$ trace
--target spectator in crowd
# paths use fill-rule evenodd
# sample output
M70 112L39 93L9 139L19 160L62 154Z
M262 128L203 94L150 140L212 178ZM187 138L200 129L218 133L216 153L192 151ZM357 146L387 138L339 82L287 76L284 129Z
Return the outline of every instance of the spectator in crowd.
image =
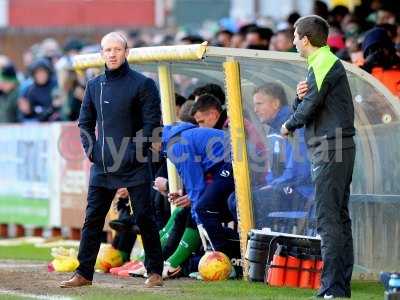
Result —
M9 62L7 62L5 66L1 66L0 71L0 123L13 123L17 122L17 112L18 108L17 104L19 92L18 89L18 81L16 71L14 65Z
M258 27L251 27L247 30L246 34L245 39L246 48L250 49L263 50L268 50L270 41L273 34L272 30L268 28L264 27L260 27L256 26Z
M340 28L341 30L344 34L346 38L349 37L354 37L358 38L361 32L361 25L359 20L353 15L347 14L340 24Z
M231 43L230 47L235 48L243 48L244 46L245 37L245 33L239 31L234 33L231 39Z
M44 59L39 59L32 64L31 68L31 72L33 80L33 83L26 88L22 96L19 100L18 106L22 114L22 121L39 121L41 122L52 121L58 120L58 116L54 102L58 96L57 92L58 88L52 72L53 69L48 60Z
M289 15L287 19L287 22L290 29L293 29L294 27L295 22L300 18L300 14L297 12L293 12L290 14Z
M376 23L377 25L388 24L395 24L396 22L396 10L395 5L393 2L389 4L388 0L387 3L386 3L379 8L376 14ZM398 11L398 6L397 8L397 13Z
M327 43L333 53L337 53L339 51L344 49L345 47L345 43L344 36L339 28L335 27L331 27L330 30L328 37Z
M381 28L383 28L386 32L389 37L395 45L398 43L398 38L399 38L397 30L398 30L398 26L394 24L390 24L386 23L387 24L381 24L376 26L376 27Z
M313 10L314 14L319 16L326 20L328 20L329 14L329 10L327 5L324 1L316 0L314 2Z
M45 38L40 44L38 52L38 58L42 58L43 59L48 60L51 70L53 76L56 76L55 67L56 64L61 57L62 56L62 52L59 44L55 39L51 38Z
M363 54L361 50L361 44L357 35L353 35L351 34L345 38L345 47L340 50L337 51L336 54L340 59L350 62L359 67L363 65L364 61Z
M231 45L233 34L231 31L227 30L221 30L217 32L216 37L216 46L223 47L231 47Z
M392 93L398 97L400 97L400 58L396 55L396 51L393 43L383 28L376 27L366 33L362 46L365 62L362 68L370 73L384 84Z
M73 56L77 55L82 49L84 45L82 40L72 38L67 40L64 46L64 55L57 62L55 66L61 99L60 108L60 120L67 121L74 121L78 119L81 105L83 99L84 93L85 79L79 74L73 70L72 61Z
M187 45L196 44L200 44L204 42L204 40L201 36L197 35L186 35L188 36L184 36L181 40L181 44Z
M70 76L68 71L72 70L72 57L80 53L80 52L84 46L83 42L78 39L68 39L64 46L64 55L59 59L55 65L55 69L57 73L57 80L62 91L67 91L66 87L64 86L64 82L68 80L65 78Z
M291 29L287 29L283 30L277 31L274 37L273 45L270 45L274 48L270 50L288 52L295 52L296 50L293 44L293 32L295 32Z
M76 121L79 117L80 110L81 106L84 96L84 83L82 79L76 72L72 70L67 71L68 76L64 78L63 85L64 89L60 96L62 98L59 103L60 109L60 120L65 121Z
M28 87L32 85L33 81L31 71L31 66L32 66L34 62L38 60L39 44L34 44L27 50L23 53L22 59L24 67L25 70L20 79L19 93L19 97L21 97L25 94ZM23 119L20 113L19 115L19 119Z
M329 13L329 22L336 27L340 27L340 26L342 22L349 13L349 9L345 6L341 5L336 5Z

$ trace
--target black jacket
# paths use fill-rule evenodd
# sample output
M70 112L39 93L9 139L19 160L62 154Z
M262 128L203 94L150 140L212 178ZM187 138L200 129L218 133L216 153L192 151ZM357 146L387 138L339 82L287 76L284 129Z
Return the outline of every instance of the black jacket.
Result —
M88 157L93 163L90 173L90 185L112 188L128 187L149 181L150 177L148 165L143 158L143 154L150 143L136 140L141 129L144 137L151 137L154 129L160 126L161 117L159 93L153 80L131 69L126 61L121 67L115 70L106 70L105 73L89 81L87 85L79 117L79 125L82 144ZM95 130L97 125L98 139L96 139Z
M308 92L302 100L296 99L293 108L294 112L285 125L289 131L293 131L298 128L305 126L305 139L309 148L322 147L329 147L326 150L342 149L354 147L353 135L355 135L354 120L354 108L350 88L345 69L339 59L330 52L328 47L322 47L308 59L309 69L307 76Z

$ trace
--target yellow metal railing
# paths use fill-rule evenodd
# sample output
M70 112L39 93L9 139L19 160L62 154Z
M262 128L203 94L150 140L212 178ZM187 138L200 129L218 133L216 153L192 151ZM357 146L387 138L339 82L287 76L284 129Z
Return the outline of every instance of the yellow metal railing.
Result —
M240 240L244 278L248 279L248 265L245 256L247 245L247 237L249 232L254 226L251 199L251 189L247 151L245 140L245 135L243 111L241 91L241 85L239 64L236 60L229 59L224 63L225 81L228 102L227 103L228 113L230 120L230 129L232 149L232 160L235 183L235 188L239 227Z
M160 91L161 99L162 112L163 124L168 125L176 121L176 114L175 99L174 84L170 70L169 65L164 63L158 66L158 71ZM175 166L167 159L168 180L169 190L171 192L176 192L180 187L180 181Z

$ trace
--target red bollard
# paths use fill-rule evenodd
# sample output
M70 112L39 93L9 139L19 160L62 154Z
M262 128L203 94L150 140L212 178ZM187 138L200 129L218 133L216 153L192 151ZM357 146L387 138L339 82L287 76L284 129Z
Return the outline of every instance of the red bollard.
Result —
M8 224L0 224L0 238L6 238L10 237L8 235Z
M70 228L70 239L73 240L80 240L81 238L81 229L79 228Z
M283 246L279 245L278 245L272 261L270 266L268 270L267 279L267 283L272 286L283 286L285 282L285 272L287 259L287 255L283 250Z
M33 230L33 236L36 237L42 237L43 235L43 228L41 227L35 227Z
M52 227L51 230L51 237L61 237L62 233L61 235L61 228L57 227Z
M321 280L321 275L323 267L323 262L320 256L319 258L316 262L316 270L315 277L314 281L313 286L314 289L318 289L320 288Z
M298 287L299 279L299 272L301 261L302 260L298 258L297 248L293 247L293 252L288 256L287 261L286 267L287 267L286 271L285 282L285 286L290 287Z
M24 237L25 235L25 229L23 225L19 224L18 224L16 225L15 226L15 233L16 237Z
M314 282L314 278L312 270L315 266L315 260L314 260L309 256L307 256L302 259L301 265L301 269L299 283L299 287L302 288L307 288L312 289L313 287Z

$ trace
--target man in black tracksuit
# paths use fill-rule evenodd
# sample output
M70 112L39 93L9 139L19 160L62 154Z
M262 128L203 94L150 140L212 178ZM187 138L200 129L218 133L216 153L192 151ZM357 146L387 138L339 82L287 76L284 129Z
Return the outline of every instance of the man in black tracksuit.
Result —
M151 137L154 129L160 126L161 115L159 94L154 81L130 69L126 59L129 53L125 37L116 32L112 32L103 37L101 44L103 57L106 63L105 73L88 82L79 118L79 124L82 143L88 157L93 164L91 167L88 194L88 201L78 257L80 264L74 276L69 280L61 283L60 287L74 287L92 284L95 261L100 247L100 237L109 208L118 188L127 187L130 196L137 224L140 229L146 258L145 265L149 276L145 283L146 287L161 286L162 282L163 261L159 236L154 217L154 211L151 205L150 194L150 175L149 164L145 162L144 153L148 152L149 142L137 141L138 131L143 130L143 137ZM95 134L96 125L98 133L97 140Z
M351 291L350 284L354 260L352 234L348 208L349 199L355 155L355 144L352 138L355 134L354 121L354 109L349 84L344 67L340 61L330 50L326 43L329 27L325 20L317 16L307 16L298 20L295 25L295 35L294 42L301 55L307 59L308 67L306 82L299 83L297 90L298 97L294 104L294 114L282 125L281 132L285 137L298 128L305 127L305 139L311 155L312 167L312 176L314 180L316 189L315 194L317 225L317 231L321 238L321 251L324 264L318 296L327 299L338 297L351 297Z

